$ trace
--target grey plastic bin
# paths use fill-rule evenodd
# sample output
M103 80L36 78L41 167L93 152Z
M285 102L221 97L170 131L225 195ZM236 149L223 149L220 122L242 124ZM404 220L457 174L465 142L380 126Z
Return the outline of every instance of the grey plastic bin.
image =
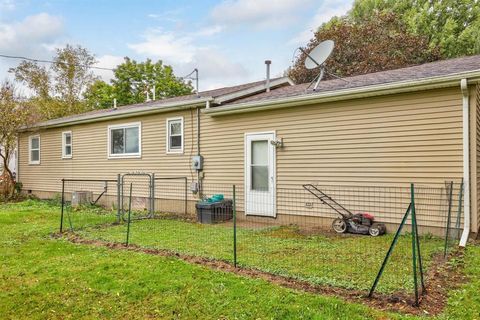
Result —
M198 222L208 224L212 224L227 221L233 219L233 201L230 199L226 199L216 202L200 202L196 203L196 209Z

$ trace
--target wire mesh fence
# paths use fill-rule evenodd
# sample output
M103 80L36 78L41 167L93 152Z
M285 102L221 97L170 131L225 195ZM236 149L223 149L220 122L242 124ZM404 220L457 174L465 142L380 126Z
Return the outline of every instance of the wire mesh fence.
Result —
M303 185L296 188L277 188L274 193L267 190L246 190L242 187L222 184L203 184L201 194L194 195L188 189L188 179L183 177L164 178L151 175L124 175L115 180L92 181L64 180L65 212L61 221L69 227L63 229L76 232L85 238L133 245L167 251L172 253L223 261L277 275L290 277L316 284L352 289L367 293L371 286L394 239L396 244L384 269L376 290L385 294L412 292L415 286L414 275L421 270L414 266L413 259L420 259L428 279L429 270L439 263L443 263L447 254L453 252L463 224L462 199L463 183L447 182L441 187L415 186L416 226L409 217L395 240L395 233L412 201L410 186L397 187L314 185L322 194L311 193ZM338 233L332 230L332 221L339 218L346 223L344 232ZM84 192L89 200L78 207L72 196ZM370 234L373 225L385 225L386 234ZM421 255L412 256L412 243L418 240Z
M117 180L100 180L62 179L62 190L61 199L62 203L60 225L60 232L67 230L73 232L84 230L94 227L107 226L118 222L118 213L119 193Z
M444 220L445 231L444 240L444 258L447 258L457 246L463 230L463 205L464 185L463 180L458 184L456 184L451 181L445 183L446 204L447 208Z
M308 192L303 187L276 190L276 202L266 193L257 197L252 197L244 203L246 211L261 212L266 210L272 201L277 204L276 215L266 219L263 215L246 215L245 211L239 212L237 220L238 254L238 263L242 266L254 267L274 273L294 277L311 282L361 290L368 290L393 240L394 235L411 201L410 187L334 186L330 185L314 185L321 192L316 195ZM442 235L445 230L448 199L444 188L419 186L415 188L416 202L416 218L421 235L419 239L420 245L423 249L424 263L427 268L435 263L437 258L443 251L443 242ZM413 273L411 220L407 220L405 228L398 239L396 247L384 272L378 291L388 293L414 289ZM368 233L368 228L339 234L331 231L332 219L349 214L368 214L374 216L374 221L386 225L387 235L375 237L361 235L357 233Z

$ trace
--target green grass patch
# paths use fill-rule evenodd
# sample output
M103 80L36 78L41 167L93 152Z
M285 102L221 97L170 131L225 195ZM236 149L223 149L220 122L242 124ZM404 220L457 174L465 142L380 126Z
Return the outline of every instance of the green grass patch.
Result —
M59 207L44 202L28 201L21 203L0 206L0 319L142 319L151 318L174 319L385 319L393 316L356 304L346 303L340 299L298 292L280 287L261 280L247 279L234 275L215 271L199 266L189 264L178 259L73 244L65 240L51 238L50 233L58 230Z
M393 239L393 234L378 237L352 235L338 236L307 233L294 226L251 228L238 226L237 231L237 261L240 266L254 268L275 274L292 277L317 284L334 286L359 290L369 290ZM170 218L131 221L129 243L148 248L164 249L179 253L233 262L233 228L231 223L210 225ZM377 289L380 292L389 293L397 291L405 291L412 292L413 288L411 235L407 234L401 236ZM115 214L96 213L90 210L71 212L74 228L84 238L113 242L125 242L127 230L126 223L112 224ZM435 254L441 253L443 249L443 239L423 235L420 239L425 270L429 267ZM105 220L111 224L104 224Z
M418 319L413 317L375 311L363 305L348 303L340 299L289 290L261 280L249 279L189 264L178 259L74 244L64 240L51 238L50 233L58 231L60 208L53 203L28 200L20 203L0 205L0 319L143 319L147 318L210 319ZM469 281L450 293L446 310L434 319L479 319L480 309L480 246L470 245L466 250L464 260L451 260L452 265L464 265ZM272 228L263 230L249 230L254 234L271 239L285 240L318 241L317 236L300 234L295 228ZM328 248L331 239L327 237L322 242ZM92 207L88 214L97 215L96 209ZM345 241L357 241L364 237L356 237ZM185 243L184 250L194 250ZM139 236L132 232L132 240ZM202 230L209 227L199 226Z

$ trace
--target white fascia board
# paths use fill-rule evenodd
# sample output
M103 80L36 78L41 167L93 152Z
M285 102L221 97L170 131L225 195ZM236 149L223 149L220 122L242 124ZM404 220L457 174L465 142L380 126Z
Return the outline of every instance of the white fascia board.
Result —
M137 116L166 112L204 106L206 102L214 100L211 96L206 98L201 98L194 101L179 101L171 103L145 106L123 110L122 109L112 110L109 112L99 114L85 115L86 116L79 115L73 119L55 119L36 124L34 126L20 130L20 132L33 130L67 126L81 124L117 119L126 118Z

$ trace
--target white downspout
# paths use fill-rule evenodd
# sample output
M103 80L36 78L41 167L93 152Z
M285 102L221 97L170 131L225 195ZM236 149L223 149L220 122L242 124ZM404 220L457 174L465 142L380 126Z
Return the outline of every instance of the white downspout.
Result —
M460 83L463 99L463 104L462 108L463 114L463 167L464 193L464 227L462 235L459 244L461 247L465 247L467 243L470 232L470 215L471 217L470 208L470 157L469 138L470 140L469 129L469 93L468 88L467 79L462 79Z

